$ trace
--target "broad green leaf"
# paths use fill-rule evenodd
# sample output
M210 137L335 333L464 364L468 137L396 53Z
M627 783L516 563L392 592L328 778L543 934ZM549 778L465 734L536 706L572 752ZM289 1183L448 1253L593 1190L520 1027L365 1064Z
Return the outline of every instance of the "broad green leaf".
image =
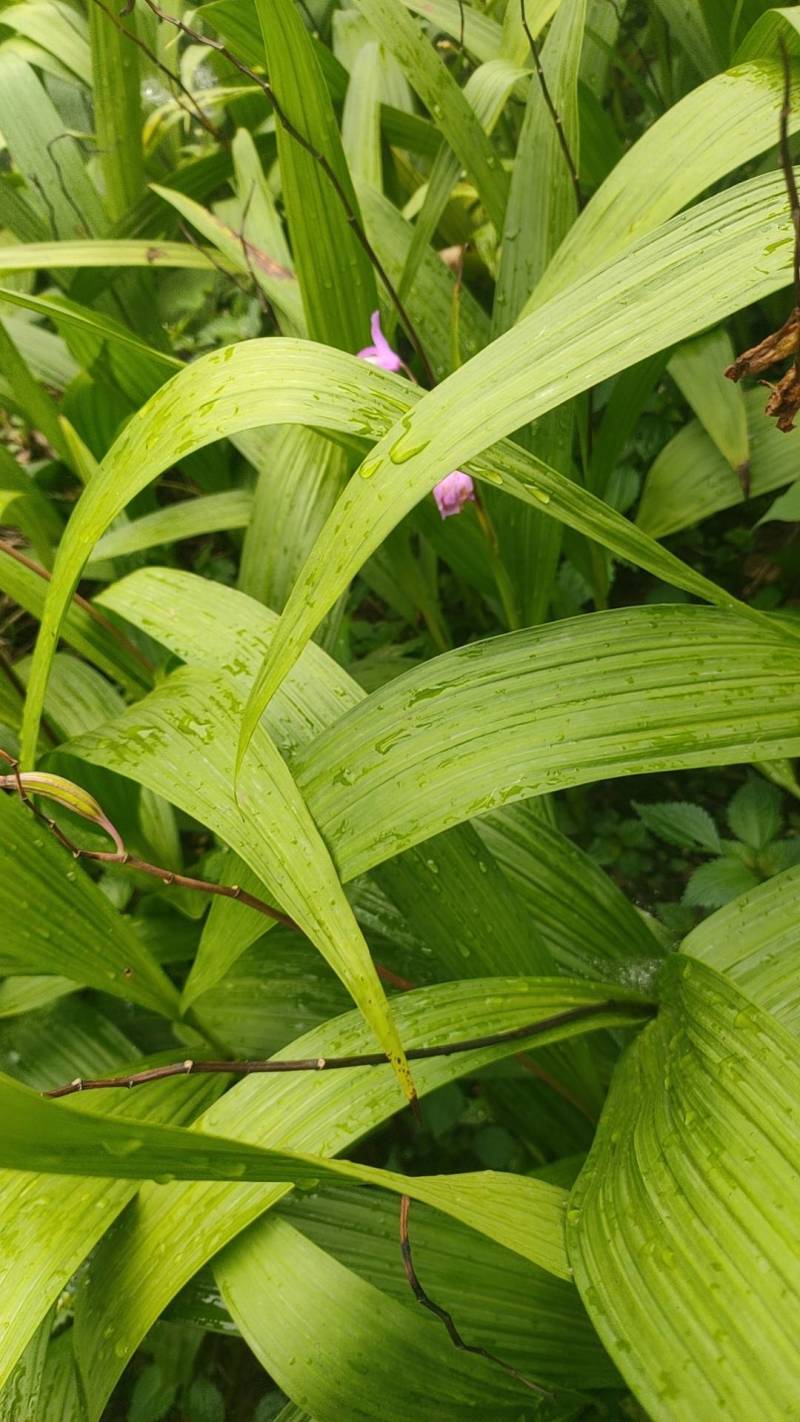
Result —
M376 306L374 274L332 181L315 158L290 134L276 111L276 126L283 198L309 336L315 340L355 352L367 343L370 313ZM281 109L309 143L324 156L354 213L358 216L358 204L347 167L331 101L307 29L290 0L255 0L272 88ZM340 279L343 268L347 273L346 283Z
M461 826L386 864L383 881L430 951L414 965L414 976L440 971L443 976L473 976L512 971L550 971L551 966L505 880L499 875L491 852L482 847L470 826ZM182 572L150 568L134 574L102 592L99 600L165 643L173 653L193 665L235 671L246 691L266 650L277 618L242 595ZM363 693L335 662L311 644L267 711L267 725L281 748L290 757L364 697ZM267 921L234 902L219 899L212 905L191 980L193 995L195 975L207 985L263 931ZM225 876L263 897L257 877L241 864ZM396 924L387 936L396 939Z
M211 921L214 908L224 903L235 910L235 902L218 898L212 907L182 997L183 1006L196 1003L198 1016L219 1041L229 1044L238 1057L257 1057L279 1050L293 1037L348 1009L350 1004L347 992L312 945L295 931L278 924L267 934L269 920L239 905L240 913ZM237 879L246 886L249 871L239 860L236 871ZM263 895L263 889L253 874L252 891Z
M232 792L235 744L229 728L240 719L241 704L233 683L221 676L213 682L202 676L203 698L193 696L198 674L187 669L176 674L187 690L177 726L172 723L174 679L169 680L168 721L157 735L158 752L143 783L218 833L263 880L274 899L305 931L341 979L372 1026L407 1091L412 1091L400 1041L366 944L345 897L331 859L282 756L266 732L260 732L249 783L241 782L235 801ZM141 725L120 768L141 767L139 746L147 755L150 732ZM178 758L173 762L168 743L177 730L178 739L172 751Z
M446 141L472 178L488 214L499 231L502 227L508 187L507 177L498 155L466 98L418 24L398 0L358 0L358 8L396 58L410 83L428 109Z
M739 385L725 378L724 371L733 362L734 353L730 335L722 328L716 328L678 347L670 358L668 370L686 400L732 469L742 478L747 471L749 460L749 443L746 408L742 389Z
M380 437L392 425L398 415L423 397L419 388L344 354L311 343L273 339L224 348L192 364L160 390L129 423L103 461L102 472L82 497L60 548L55 571L55 585L44 616L26 710L31 746L51 659L66 606L92 547L130 500L176 459L226 434L274 423L307 423ZM640 534L624 517L509 443L472 464L473 472L493 483L502 478L508 491L541 507L675 584L727 604L735 600ZM372 547L382 540L379 528Z
M11 53L0 53L0 129L17 168L25 178L30 202L46 223L53 238L87 237L101 234L106 230L107 220L99 194L92 181L80 146L65 128L63 119L31 66ZM53 243L50 250L58 251L58 243Z
M655 0L668 26L694 69L704 77L716 73L722 61L708 24L702 0L697 3L689 3L685 0Z
M127 1357L168 1302L203 1263L286 1193L285 1184L246 1188L241 1184L179 1184L143 1187L129 1228L109 1237L96 1256L91 1282L79 1300L76 1319L79 1358L90 1401L90 1418L95 1422ZM331 1157L397 1111L399 1096L388 1071L338 1071L274 1077L268 1083L253 1077L237 1085L203 1118L202 1131L235 1133L240 1140ZM554 983L545 1008L542 985L519 988L526 980L511 979L505 997L498 979L488 995L485 981L449 984L401 995L393 1004L399 1030L407 1046L424 1045L449 1033L487 1032L557 1011L575 1002L576 993L564 980ZM335 1051L361 1051L372 1040L357 1013L318 1028L281 1054L317 1057ZM509 1053L498 1047L478 1052L417 1063L415 1077L420 1096ZM591 991L587 984L580 989L581 1000ZM473 1223L481 1229L482 1211ZM595 1001L602 990L590 988Z
M152 670L145 659L135 656L134 649L121 643L112 624L101 618L92 617L82 603L75 599L68 608L62 630L63 639L78 652L133 694L140 694L143 688L152 684ZM43 615L47 588L47 574L45 570L34 571L35 565L26 565L13 556L6 547L0 547L0 589L38 620Z
M776 143L784 76L773 46L768 56L756 63L737 64L735 71L719 74L691 91L651 126L621 160L587 206L567 236L531 300L539 305L584 275L588 265L599 268L618 256L622 251L667 220L733 170ZM788 122L794 131L800 123L800 111L795 103ZM705 325L720 320L720 309L710 313Z
M464 1336L487 1347L524 1372L574 1386L600 1385L614 1380L613 1367L590 1332L588 1318L579 1318L577 1292L566 1290L562 1283L454 1219L415 1201L409 1221L414 1260L430 1296L451 1306ZM417 1310L403 1271L398 1269L397 1202L388 1193L342 1185L310 1193L295 1191L279 1204L273 1215L284 1219L329 1254L396 1301ZM261 1232L254 1228L246 1238L253 1239ZM225 1255L218 1262L225 1269Z
M474 823L476 829L524 903L530 917L563 972L606 977L633 960L653 961L662 955L661 945L626 897L590 857L541 815L539 800L511 805L483 816Z
M89 84L91 76L91 60L86 23L81 15L68 5L56 0L24 0L6 8L3 15L3 26L33 42L56 57L72 75L84 84Z
M464 48L483 64L499 57L502 32L500 26L492 19L471 5L465 4L462 9L456 0L401 0L404 5L436 30L445 32L454 39L460 39L463 25Z
M794 523L800 521L800 481L790 486L788 490L772 503L766 513L759 519L758 524L774 520Z
M800 654L777 626L770 634L720 610L664 605L595 614L470 645L423 664L360 703L293 758L296 780L344 881L461 821L519 799L603 777L784 757L800 752L797 714L800 692ZM242 704L219 678L196 669L183 669L120 718L70 744L70 751L139 779L215 829L271 885L257 826L234 809L233 791L225 776L233 771L235 726L229 715ZM243 770L243 802L258 806L264 767L256 755L251 770ZM196 724L206 737L203 765L196 766Z
M53 975L21 975L4 978L0 983L0 1017L5 1018L15 1017L27 1012L34 1011L76 990L79 985L70 979Z
M210 270L217 266L227 267L225 258L215 253L212 257L191 244L158 239L150 242L130 239L109 239L105 240L72 240L19 244L0 247L0 272L7 273L45 269L49 270L106 267L141 267Z
M0 1356L0 1385L7 1380L29 1339L73 1274L133 1194L136 1186L121 1180L76 1177L0 1169L0 1195L4 1224L4 1247L0 1270L0 1321L4 1341ZM36 1083L46 1085L48 1073L63 1069L49 1041L54 1032L61 1032L70 1066L86 1074L113 1071L129 1063L132 1046L100 1016L81 1005L62 1003L54 1016L37 1013L27 1034L16 1038L20 1047L36 1059ZM101 1121L112 1114L129 1121L187 1123L213 1100L220 1085L211 1078L180 1079L115 1100L113 1095L74 1098L70 1115L81 1117L85 1111Z
M341 448L312 429L291 424L276 432L276 438L261 465L240 564L239 585L243 591L278 612L283 608L296 577L347 480L348 469L347 456Z
M567 1218L568 1247L577 1285L603 1342L648 1416L659 1422L715 1416L737 1422L790 1416L796 1402L795 1342L800 1321L800 1277L796 1215L786 1204L794 1198L800 1160L794 1117L800 1082L797 1042L780 1024L752 1004L730 982L701 963L679 958L669 964L660 1016L630 1047L616 1073L595 1145L572 1193Z
M775 54L781 36L790 54L794 57L800 56L800 17L793 5L771 9L758 18L742 42L735 56L735 61L737 65L753 60L772 58Z
M382 60L380 45L374 40L361 45L352 68L342 116L342 143L349 170L354 181L363 181L379 191L383 190L380 114L380 91Z
M469 645L425 663L361 702L294 759L299 785L344 877L349 877L453 824L509 802L569 785L632 773L769 758L772 741L800 750L797 722L800 688L800 654L777 627L771 635L722 610L667 605L594 614ZM93 741L92 756L104 753L101 741Z
M107 315L76 303L61 295L47 295L16 290L7 286L0 286L0 300L36 312L71 332L87 333L103 342L123 347L140 355L148 364L152 363L161 368L160 380L153 371L154 381L147 395L170 374L181 368L183 364L178 358L150 346L133 332Z
M48 393L35 379L24 358L15 345L4 323L0 319L0 362L4 375L8 380L14 392L14 400L23 413L27 422L36 430L40 431L59 454L68 460L68 453L54 401Z
M736 186L670 223L600 272L591 275L540 307L424 397L412 414L402 419L379 441L347 488L294 589L265 666L254 689L242 730L242 752L265 704L317 624L370 553L416 502L453 468L462 468L496 440L614 373L703 326L786 282L789 239L782 186L773 176ZM530 483L531 503L546 490L538 474ZM495 482L509 488L509 479L495 464Z
M562 0L544 43L540 59L544 81L534 78L528 88L526 108L516 153L502 238L500 268L496 285L492 321L494 336L512 327L577 216L578 202L571 165L577 170L579 155L578 75L586 16L586 0ZM490 507L498 530L501 557L509 569L523 626L539 623L546 617L560 554L562 529L541 511L491 495ZM547 464L570 474L575 410L567 403L548 413L521 437L523 444ZM558 126L554 123L551 106L558 114Z
M3 955L15 957L21 972L64 974L74 980L173 1017L177 1016L178 992L140 943L129 924L66 851L42 825L9 794L0 794L0 854L4 867L0 877L0 897L4 924Z
M659 454L648 472L636 518L637 524L654 538L661 538L742 502L744 495L741 481L698 421L692 421L680 429ZM745 406L749 430L751 495L755 497L789 483L797 474L795 450L790 440L764 415L765 393L760 387L745 392Z
M150 188L161 198L172 206L215 247L225 260L227 268L252 279L281 314L285 334L303 334L306 323L303 315L300 290L291 268L283 265L269 251L260 248L214 213L184 194L153 183Z
M406 1422L407 1418L434 1415L443 1422L457 1422L473 1407L499 1419L532 1422L540 1408L525 1390L486 1360L456 1352L441 1328L373 1287L281 1218L270 1216L229 1247L214 1267L223 1298L252 1350L282 1389L312 1411L318 1422L331 1422L346 1415L355 1422Z
M796 924L800 889L800 868L792 868L743 894L698 925L683 942L681 951L704 962L732 979L741 991L778 1019L789 1031L796 1033L800 1024L800 980L798 973Z
M110 15L98 5L90 4L88 11L91 57L92 96L96 139L106 210L112 223L122 219L142 194L145 179L142 146L142 113L140 93L141 85L136 15L122 16Z
M106 559L112 559L216 531L247 527L253 511L253 496L248 490L235 489L217 494L212 494L169 504L155 511L110 530L96 545L91 562L96 563Z

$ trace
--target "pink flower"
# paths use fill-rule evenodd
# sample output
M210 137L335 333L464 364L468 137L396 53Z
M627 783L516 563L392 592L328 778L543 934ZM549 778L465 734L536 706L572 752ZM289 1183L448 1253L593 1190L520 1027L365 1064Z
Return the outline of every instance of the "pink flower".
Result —
M435 486L433 492L440 514L443 519L460 513L466 502L475 500L474 484L471 476L459 470L455 470L448 475Z
M405 364L401 358L389 345L381 330L380 317L379 311L374 311L371 317L371 332L373 340L373 344L364 348L357 353L358 357L389 372L396 373L406 370Z
M466 502L476 500L473 479L461 470L454 470L435 486L433 493L442 519L461 513ZM382 331L379 311L374 311L371 317L371 332L373 344L364 348L357 353L358 357L389 372L411 374L402 358L391 348Z

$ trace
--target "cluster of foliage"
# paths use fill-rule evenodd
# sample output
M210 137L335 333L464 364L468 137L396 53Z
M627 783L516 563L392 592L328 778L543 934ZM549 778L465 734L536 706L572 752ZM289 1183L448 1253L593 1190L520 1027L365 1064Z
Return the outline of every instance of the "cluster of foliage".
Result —
M800 7L730 0L213 0L189 11L180 0L15 0L0 4L0 555L0 1422L442 1422L785 1420L800 1407L799 857L800 625L797 620L800 348L791 135L800 128Z

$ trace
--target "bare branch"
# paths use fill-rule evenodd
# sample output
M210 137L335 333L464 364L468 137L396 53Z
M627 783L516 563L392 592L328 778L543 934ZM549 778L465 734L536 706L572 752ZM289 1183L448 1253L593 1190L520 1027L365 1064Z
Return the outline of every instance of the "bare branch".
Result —
M58 1099L81 1091L133 1087L181 1075L226 1074L241 1076L382 1067L390 1064L382 1051L348 1056L285 1060L217 1060L189 1059L121 1076L93 1079L79 1078L42 1094ZM499 1046L544 1034L563 1026L618 1012L630 1017L632 1023L654 1017L656 1009L653 1004L638 1002L618 1002L611 999L600 1003L585 1004L523 1026L479 1037L437 1045L406 1049L407 1061L421 1061Z

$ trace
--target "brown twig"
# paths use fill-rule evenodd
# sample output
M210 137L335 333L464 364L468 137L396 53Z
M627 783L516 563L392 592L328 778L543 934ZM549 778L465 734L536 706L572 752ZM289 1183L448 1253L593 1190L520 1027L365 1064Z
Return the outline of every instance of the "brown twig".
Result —
M8 776L0 775L0 789L15 790L26 808L45 824L62 845L73 857L126 868L160 878L164 884L232 899L297 932L303 932L298 923L269 904L244 890L238 885L223 885L186 875L150 863L129 853L116 827L103 815L92 815L93 821L101 826L115 843L116 851L91 851L75 844L55 821L38 808L30 796L37 791L37 779L39 783L39 793L47 793L41 788L47 776L29 775L27 789L20 772L18 762L6 752L0 749L0 757L12 766L12 772ZM375 969L381 979L397 990L406 991L413 989L414 984L381 963L375 963Z
M578 212L582 210L583 200L578 171L560 115L553 101L541 61L539 48L528 23L526 9L526 0L520 0L520 6L522 25L530 46L536 72L543 99L554 124L559 142L574 190Z
M322 169L344 211L346 219L388 294L413 345L430 384L435 384L435 377L424 346L404 303L370 241L344 186L328 159L293 122L275 94L272 84L254 71L219 40L196 31L180 18L170 14L154 0L143 0L160 21L170 24L194 43L210 48L221 55L251 82L258 86L270 102L279 121L287 133Z
M107 632L132 656L140 663L151 678L154 672L154 666L145 655L125 634L100 612L96 608L92 603L79 594L75 593L72 600ZM50 582L52 575L49 571L19 551L9 541L0 539L0 552L6 554L44 580Z
M190 1059L120 1076L94 1079L79 1078L43 1093L47 1097L64 1097L81 1091L120 1088L130 1089L144 1084L181 1075L224 1074L243 1076L258 1074L277 1074L380 1067L390 1065L384 1052L373 1052L340 1057L324 1057L288 1060L218 1060ZM438 1045L406 1049L405 1056L409 1062L450 1056L497 1046L543 1034L569 1024L624 1010L634 1020L652 1017L656 1009L651 1003L607 1001L581 1005L536 1022L479 1037Z
M482 1357L496 1365L528 1389L544 1397L553 1397L552 1393L482 1346L467 1343L460 1333L450 1313L430 1298L419 1280L413 1261L409 1236L408 1221L410 1206L410 1197L402 1194L400 1204L400 1243L403 1266L407 1280L417 1301L442 1323L455 1347L468 1353Z

